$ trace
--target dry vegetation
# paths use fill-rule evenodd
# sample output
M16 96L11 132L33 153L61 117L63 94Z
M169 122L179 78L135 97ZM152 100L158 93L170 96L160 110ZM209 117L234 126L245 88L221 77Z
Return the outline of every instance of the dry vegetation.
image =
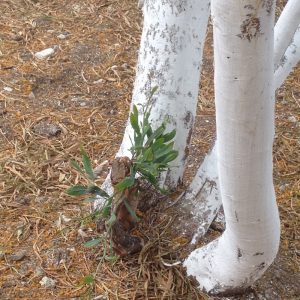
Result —
M206 299L185 276L181 266L168 266L184 257L186 240L181 237L174 238L169 234L176 216L157 208L144 217L136 233L145 239L146 245L140 254L112 263L101 260L103 250L101 246L89 249L83 247L82 243L98 235L96 225L87 217L90 207L79 199L67 196L64 191L71 185L84 180L68 165L71 159L79 160L79 146L83 144L96 165L107 159L112 159L121 140L130 102L141 27L141 16L137 9L136 0L72 0L1 0L0 5L0 227L1 231L0 244L0 299ZM249 294L237 299L299 299L300 291L299 265L300 161L300 72L299 67L277 93L276 122L277 127L274 152L275 182L282 223L282 242L278 258L270 270ZM211 39L210 35L207 45L203 80L193 141L187 181L211 144L214 134L214 109L213 105ZM37 60L33 53L57 45L54 55L45 60ZM45 276L56 281L53 287L41 286L40 281ZM88 282L86 275L95 274L96 280ZM99 184L105 177L105 171L99 178Z

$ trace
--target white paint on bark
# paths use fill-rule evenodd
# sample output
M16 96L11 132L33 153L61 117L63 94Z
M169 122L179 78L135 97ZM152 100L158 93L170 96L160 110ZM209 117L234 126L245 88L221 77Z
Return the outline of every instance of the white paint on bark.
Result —
M184 264L187 268L188 274L196 277L201 288L211 293L230 293L245 289L261 276L273 261L278 250L280 234L280 225L272 178L272 148L274 133L274 113L273 54L273 43L274 1L263 1L249 0L245 1L229 0L213 0L212 5L212 15L214 27L215 67L215 86L217 133L217 158L220 192L222 199L226 220L226 229L220 238L207 245L192 252Z
M283 10L275 26L274 35L274 64L276 69L288 47L291 43L293 39L295 32L297 28L300 23L300 0L289 0Z
M182 178L190 139L192 131L196 109L203 48L210 9L209 0L168 0L164 1L156 0L145 0L143 5L144 23L138 61L136 78L133 92L132 105L143 104L147 102L152 87L157 86L158 90L154 96L150 119L155 128L160 125L164 118L168 117L168 130L176 129L175 148L179 153L177 160L172 163L172 167L166 177L166 186L174 188ZM117 156L131 155L128 150L131 146L132 129L128 121L120 149Z
M174 148L179 151L178 158L172 163L172 167L167 174L162 174L161 183L170 188L175 188L178 182L182 179L196 111L203 49L210 10L210 0L145 0L140 2L143 9L144 22L138 59L137 70L132 99L131 108L135 105L145 105L149 98L150 92L156 85L158 89L153 98L150 120L154 128L160 125L166 116L168 119L167 131L176 128L175 144ZM133 131L128 120L123 139L116 157L125 156L131 157L130 149L133 136ZM112 194L112 190L109 173L102 187L108 194ZM99 196L95 202L96 209L102 204L104 200ZM142 111L140 108L140 116Z
M299 25L295 33L292 43L290 44L281 60L280 64L275 72L275 87L278 88L282 85L287 77L300 60L300 25Z
M196 175L183 197L186 202L184 206L190 205L196 213L193 213L199 217L199 227L193 238L193 242L196 242L205 234L211 223L214 219L216 210L212 210L206 209L212 206L221 208L222 203L218 188L218 172L216 162L206 167L202 165L200 166ZM292 40L292 41L281 60L281 62L274 74L274 82L275 90L279 88L284 82L290 73L300 60L300 27L299 25ZM209 180L213 177L216 184L212 194L207 195L207 189L202 189L202 184L205 180ZM216 143L210 153L209 152L204 160L215 162L217 161L216 148ZM203 222L203 217L200 216L205 214L205 220L208 222ZM206 202L204 207L204 202Z
M191 244L194 244L204 236L219 210L222 203L219 197L218 181L216 153L211 153L206 156L190 186L180 198L180 201L177 207L181 212L178 222L175 226L178 226L177 231L183 234L189 232L193 234ZM185 218L189 213L189 219ZM212 151L216 151L214 147Z

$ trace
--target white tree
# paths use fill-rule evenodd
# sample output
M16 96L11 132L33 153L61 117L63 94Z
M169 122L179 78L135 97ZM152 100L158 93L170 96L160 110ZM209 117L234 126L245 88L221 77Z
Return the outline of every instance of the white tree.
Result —
M181 198L177 209L189 210L192 216L191 221L195 223L193 243L203 235L223 203L226 221L226 229L221 237L204 247L193 251L185 263L188 274L197 277L200 287L211 293L231 292L246 288L261 276L275 258L278 249L280 232L279 220L272 179L272 147L274 132L274 93L299 60L299 17L300 1L290 0L275 28L275 49L274 45L274 0L247 0L243 1L231 0L212 0L212 18L214 29L216 110L217 128L217 144L201 165L191 185ZM132 104L145 104L152 87L157 86L158 91L153 100L151 118L153 125L161 123L162 119L167 115L169 129L176 129L175 146L179 153L178 159L167 173L162 175L161 182L173 189L182 178L195 115L203 46L209 13L210 0L147 0L143 3L144 23ZM129 156L130 140L132 129L128 123L125 131L124 138L117 156ZM104 185L107 191L112 192L109 176ZM285 33L283 30L289 17L293 20Z

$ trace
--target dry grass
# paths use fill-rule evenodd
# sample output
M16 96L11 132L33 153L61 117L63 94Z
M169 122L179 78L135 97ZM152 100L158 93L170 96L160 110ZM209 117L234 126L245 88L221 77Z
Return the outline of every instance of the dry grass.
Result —
M112 159L120 143L130 101L140 32L141 17L133 0L108 1L104 0L50 0L46 2L35 0L1 0L0 7L0 200L1 233L0 244L1 299L92 299L97 296L101 299L201 299L205 298L185 276L181 266L168 267L168 263L180 261L185 253L185 240L175 239L168 234L176 217L157 209L144 218L137 231L147 243L141 254L112 264L101 260L103 248L85 249L82 244L98 234L94 223L87 218L90 207L79 199L67 196L64 191L73 184L84 180L70 168L69 159L79 160L79 145L83 144L96 165L107 159ZM272 287L281 297L287 295L292 299L300 288L296 286L299 257L299 234L300 146L299 142L300 112L300 68L289 77L285 85L278 93L276 121L277 128L274 155L276 191L282 220L282 239L280 255L272 270L280 270L280 278L274 278L274 272L269 272L256 288L258 292ZM187 181L211 145L214 134L214 113L211 66L212 62L211 48L207 46L203 81L193 142L190 169L187 173ZM38 132L36 125L45 122L59 126L60 130L55 136L45 136ZM33 53L55 45L59 46L55 55L46 60L36 60ZM42 288L39 282L44 275L57 281L55 288ZM90 274L96 274L96 280L90 285L84 283L83 278ZM60 40L57 35L66 32L70 33L66 39ZM10 86L11 91L3 90Z

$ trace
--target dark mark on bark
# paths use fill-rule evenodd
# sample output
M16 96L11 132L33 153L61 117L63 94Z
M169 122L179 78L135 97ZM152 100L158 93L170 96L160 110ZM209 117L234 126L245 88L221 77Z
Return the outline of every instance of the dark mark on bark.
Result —
M237 250L238 256L237 254L238 261L242 256L242 252L240 248L238 248Z
M255 267L258 269L256 270L260 271L264 269L266 265L265 262L263 262Z
M189 154L189 150L190 142L192 134L192 128L190 128L188 134L186 141L186 146L184 151L184 155L182 159L182 160L184 163Z
M239 222L239 220L237 212L235 210L235 217L237 222Z
M257 252L252 256L257 256L262 255L265 253L263 252Z
M245 9L254 10L254 6L250 4L249 5L245 5L244 7Z
M273 9L274 1L275 0L264 0L262 4L262 7L266 8L266 10L268 14L269 15L270 15Z
M193 118L193 116L191 112L189 111L187 111L185 116L184 119L184 123L187 128L192 126L190 125L192 124L190 124Z
M247 17L248 18L244 20L240 27L241 31L241 33L237 35L238 37L242 39L246 39L250 42L253 38L257 38L260 34L261 36L260 27L260 20L253 14L248 14Z

